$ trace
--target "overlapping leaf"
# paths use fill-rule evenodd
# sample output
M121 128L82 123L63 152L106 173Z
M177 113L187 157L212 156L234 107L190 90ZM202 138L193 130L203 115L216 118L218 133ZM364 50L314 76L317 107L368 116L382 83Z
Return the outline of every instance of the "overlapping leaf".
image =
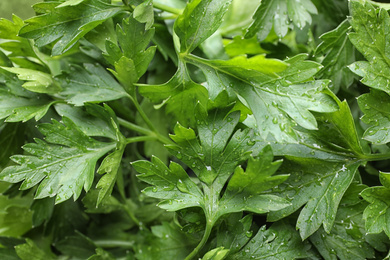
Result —
M366 230L370 233L379 233L383 231L390 237L390 225L388 220L390 216L390 206L389 202L390 194L390 173L380 172L380 180L383 186L376 186L367 188L361 192L361 196L368 202L370 203L363 212L363 216L365 220L365 226Z
M115 71L112 71L113 73L121 83L129 89L132 89L134 83L138 81L141 76L145 73L155 53L156 47L151 47L147 48L154 34L154 28L145 30L145 25L137 21L136 19L130 17L122 21L122 26L118 25L116 30L118 43L114 43L111 41L106 41L106 51L105 58L115 67Z
M306 55L298 55L283 62L275 60L268 60L261 56L255 56L254 58L248 59L241 57L226 61L222 61L218 60L212 61L201 59L194 56L185 57L187 61L201 68L207 77L209 90L211 98L215 97L219 93L225 88L234 90L239 95L243 97L254 114L259 132L265 140L270 133L278 142L296 142L297 138L293 128L298 124L307 129L317 129L317 123L315 118L310 111L325 112L332 112L337 110L337 106L330 93L327 87L328 81L311 81L315 73L320 69L321 65L311 61L304 61Z
M11 166L4 169L0 174L1 179L8 182L15 183L22 181L21 189L28 189L40 183L36 193L36 198L52 197L56 195L56 202L59 203L68 199L73 195L74 199L78 198L83 188L87 191L91 187L94 175L97 160L109 151L115 147L115 143L103 143L90 138L80 131L74 123L65 117L63 117L64 125L54 120L51 124L43 124L39 125L39 129L46 137L46 142L36 138L36 143L30 143L23 146L24 151L32 155L15 155L10 158L19 165Z
M335 29L322 35L321 37L322 43L316 48L316 56L323 54L325 56L321 63L324 67L319 71L318 76L322 78L331 79L332 83L333 91L337 93L340 87L349 87L353 82L354 77L350 70L346 67L355 61L355 50L348 37L348 33L351 31L351 27L348 21L346 20Z
M338 206L343 196L353 179L360 163L354 161L337 163L321 161L317 159L299 159L297 158L288 160L284 163L282 172L288 172L292 176L284 183L275 188L274 193L291 200L292 205L278 211L269 213L268 218L271 222L281 219L294 212L305 205L298 216L297 227L300 231L301 238L305 239L311 235L323 224L325 231L329 232L332 228L334 223Z
M363 211L367 203L360 199L358 193L367 186L354 183L347 191L338 210L334 226L330 232L325 232L323 228L320 229L310 237L310 240L320 253L324 259L340 259L345 260L362 259L369 259L374 257L374 249L382 252L386 250L386 246L384 243L386 240L383 234L374 235L366 233L364 226Z
M216 31L223 21L223 17L227 10L232 0L194 0L189 2L181 15L176 20L174 26L174 31L180 39L180 48L175 51L182 53L190 53L201 43L209 37Z
M251 38L257 34L259 41L263 41L269 34L272 28L274 28L275 33L281 38L287 34L289 26L291 20L298 28L302 29L307 24L311 24L312 19L310 14L317 14L317 10L314 4L309 0L263 0L257 10L253 17L254 20L247 32L246 37Z
M226 260L243 259L299 259L311 257L310 246L308 243L302 241L298 233L293 227L283 222L273 224L268 230L266 226L262 226L254 237L243 247L236 253L227 257Z
M370 87L384 91L390 95L390 45L389 41L390 33L387 29L390 25L390 17L386 10L382 9L377 10L371 3L352 0L354 1L350 1L350 13L351 15L350 22L353 28L354 32L349 34L349 38L358 51L363 54L367 61L358 61L349 66L352 71L363 78L361 82Z
M67 5L59 8L60 2L44 2L34 5L35 11L41 15L26 20L27 25L20 30L19 34L23 37L34 39L37 46L43 46L55 42L52 51L53 56L62 54L68 50L80 39L87 33L106 20L114 16L124 9L119 6L111 5L109 0L86 0L75 6Z
M390 142L390 96L379 91L373 90L368 94L361 95L358 99L359 106L364 114L361 120L365 123L369 125L364 134L363 138L375 144L384 144Z
M205 87L192 81L189 76L184 64L180 63L178 70L174 76L166 83L161 85L139 85L139 92L150 100L155 103L160 103L165 106L166 113L174 115L175 119L185 126L193 126L195 122L194 117L189 117L188 115L195 115L195 104L199 102L202 104L206 104L208 99L207 92Z
M99 102L115 100L129 95L127 93L124 89L102 66L91 64L84 64L84 66L80 67L76 65L71 65L69 71L64 73L56 78L63 88L63 90L60 95L64 96L68 103L80 106L87 102Z

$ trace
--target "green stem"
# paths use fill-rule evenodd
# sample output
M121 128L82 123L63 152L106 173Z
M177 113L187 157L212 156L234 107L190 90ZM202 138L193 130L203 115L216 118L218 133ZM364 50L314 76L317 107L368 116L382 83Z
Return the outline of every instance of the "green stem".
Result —
M386 160L390 159L390 154L388 153L384 153L386 154L370 154L361 156L360 158L367 161L377 161Z
M157 2L153 2L153 5L154 7L163 11L165 11L173 14L180 15L182 14L182 10L180 9L171 7Z
M124 206L122 206L123 208L129 216L139 228L140 225L140 222L134 214L126 204L121 204Z
M119 124L126 128L137 132L142 134L149 135L150 135L151 131L147 129L132 123L128 121L121 118L118 118L118 120Z
M113 240L112 240L94 240L94 245L95 243L98 247L109 248L119 247L126 248L130 248L134 246L134 241Z
M200 251L203 247L207 241L211 233L211 232L213 225L211 222L207 222L204 235L203 235L202 239L195 249L185 258L185 260L189 260L192 259L197 256Z
M155 136L139 136L135 137L131 137L126 139L127 142L125 143L128 144L138 142L148 141L152 141L157 140L157 137Z
M135 90L133 94L133 95L128 94L128 98L132 101L141 117L142 118L149 128L151 130L154 132L157 132L154 126L146 114L141 107L136 97L136 95Z

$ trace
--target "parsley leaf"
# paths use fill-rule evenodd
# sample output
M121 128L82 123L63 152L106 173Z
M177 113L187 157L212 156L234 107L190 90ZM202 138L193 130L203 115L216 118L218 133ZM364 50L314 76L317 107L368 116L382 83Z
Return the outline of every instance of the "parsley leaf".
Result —
M37 142L24 145L23 149L32 155L15 155L10 158L19 165L6 167L0 174L1 179L13 183L22 182L20 189L28 189L36 185L41 182L36 193L36 198L40 198L56 196L56 203L62 202L68 199L73 195L74 199L78 198L83 188L88 191L91 186L93 179L95 166L99 158L115 147L115 143L102 143L91 138L82 133L72 121L64 117L64 125L54 120L51 124L43 124L39 125L39 129L46 137L46 142L39 139L34 140Z
M59 55L67 51L80 39L87 33L106 20L123 11L122 7L111 5L109 0L86 0L75 6L68 5L64 6L60 6L61 2L45 2L34 5L35 11L41 15L26 20L26 24L19 32L20 36L36 40L35 42L38 47L43 46L55 42L52 51L53 56Z

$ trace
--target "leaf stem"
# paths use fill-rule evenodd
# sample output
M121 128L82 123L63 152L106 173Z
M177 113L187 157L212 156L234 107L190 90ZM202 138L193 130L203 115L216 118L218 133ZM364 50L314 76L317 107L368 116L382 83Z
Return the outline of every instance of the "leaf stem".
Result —
M119 124L126 128L137 132L142 134L149 135L150 135L151 131L143 127L139 126L121 118L118 118L118 120Z
M141 107L136 97L135 90L133 96L129 94L128 96L131 101L132 101L135 106L141 117L147 125L151 131L152 130L153 132L157 132L154 126L146 114Z
M377 161L386 160L390 159L390 155L389 153L386 153L382 154L369 154L361 156L361 159L368 161Z
M126 139L126 144L134 143L138 142L149 141L157 140L157 137L155 136L139 136L135 137L131 137Z
M180 9L171 7L157 2L153 2L153 5L154 7L163 11L165 11L173 14L180 15L182 14L182 10Z
M201 240L197 246L185 259L185 260L189 260L194 258L200 251L203 247L207 241L211 233L212 227L213 227L213 223L208 221L206 225L205 232Z

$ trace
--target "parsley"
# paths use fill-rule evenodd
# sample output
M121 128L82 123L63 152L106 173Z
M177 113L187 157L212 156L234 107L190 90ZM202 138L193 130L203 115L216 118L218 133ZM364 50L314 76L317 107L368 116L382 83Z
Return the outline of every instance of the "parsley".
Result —
M37 16L24 20L14 15L12 21L0 19L0 229L0 255L5 259L203 259L353 259L388 258L390 247L390 176L388 172L390 155L390 86L389 5L368 0L336 0L332 2L313 0L270 0L256 1L234 0L122 0L57 0L38 3L32 6Z

